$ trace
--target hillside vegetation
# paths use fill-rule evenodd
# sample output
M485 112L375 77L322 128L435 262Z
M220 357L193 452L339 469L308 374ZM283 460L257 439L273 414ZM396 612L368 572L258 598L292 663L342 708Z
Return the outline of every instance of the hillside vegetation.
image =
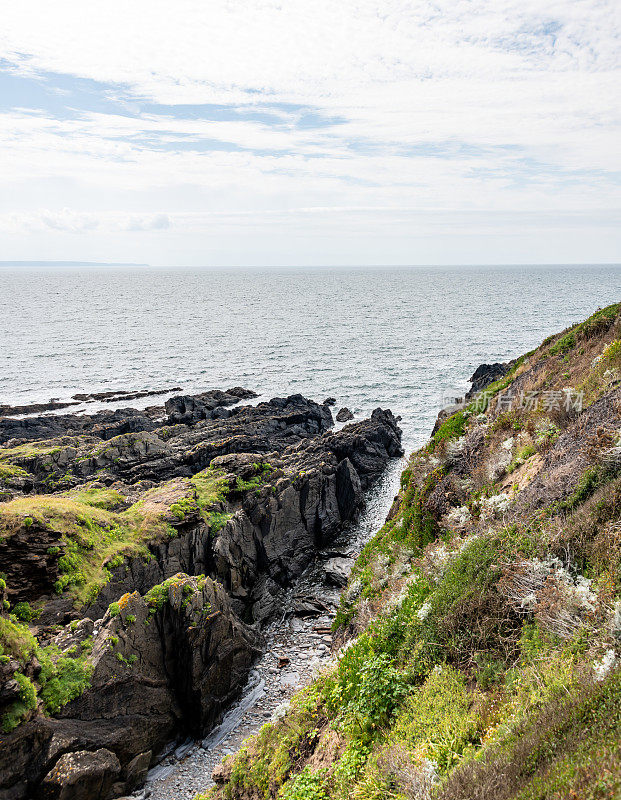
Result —
M412 455L402 476L400 493L384 526L365 547L353 569L334 625L337 645L331 665L280 714L214 773L218 784L205 797L232 800L432 800L590 800L621 797L621 357L621 303L599 311L514 362L510 372L444 421L427 445Z

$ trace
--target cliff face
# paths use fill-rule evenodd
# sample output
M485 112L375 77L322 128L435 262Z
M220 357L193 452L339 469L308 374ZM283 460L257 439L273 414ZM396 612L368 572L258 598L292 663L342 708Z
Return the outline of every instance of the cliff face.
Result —
M478 391L461 407L442 417L429 443L412 456L402 476L401 490L384 526L361 552L343 594L335 626L334 664L293 701L285 717L268 725L244 749L216 769L212 798L320 800L486 799L611 798L621 797L621 661L621 304L598 311L586 321L545 341L538 349L512 362L475 373Z
M0 433L25 435L0 447L0 475L5 501L0 503L0 567L4 605L0 615L0 714L4 733L0 738L0 798L15 800L32 797L107 798L129 792L139 783L164 746L177 736L202 736L244 685L251 663L263 646L260 627L277 608L279 591L299 575L317 551L359 514L366 488L380 475L390 458L401 455L399 427L389 411L376 410L371 417L333 434L330 409L297 395L252 406L229 407L237 390L174 399L148 418L130 412L123 421L116 412L91 418L58 417L0 421ZM31 436L47 430L53 438L38 440ZM133 432L116 433L128 424Z
M207 578L194 578L180 573L141 597L137 592L121 596L95 625L89 618L64 629L43 649L34 644L25 661L33 682L41 684L41 695L48 714L37 714L0 738L0 770L7 797L30 797L35 791L43 797L102 797L118 795L134 788L144 777L153 756L178 733L200 736L216 719L220 711L234 698L261 644L261 636L238 620L222 587ZM97 771L102 786L88 794L79 785L68 786L62 764L69 763L78 785L84 761L93 769L89 754L106 755ZM16 711L14 704L5 709L5 719Z

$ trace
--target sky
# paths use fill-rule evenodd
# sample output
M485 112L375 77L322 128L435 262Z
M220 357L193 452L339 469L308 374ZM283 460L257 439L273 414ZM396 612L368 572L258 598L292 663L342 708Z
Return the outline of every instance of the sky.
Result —
M3 4L0 32L0 258L144 262L167 265L272 265L586 263L621 261L621 3L614 0L286 0L21 0Z

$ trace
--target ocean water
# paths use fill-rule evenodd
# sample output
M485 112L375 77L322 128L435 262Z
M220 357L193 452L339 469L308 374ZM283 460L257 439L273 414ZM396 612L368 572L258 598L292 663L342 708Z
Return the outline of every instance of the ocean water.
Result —
M406 451L425 442L439 408L468 387L467 380L479 363L510 359L538 345L544 337L588 316L599 307L621 300L621 266L411 268L232 269L88 267L0 268L0 294L3 310L0 338L0 403L25 403L53 398L67 399L77 392L154 389L179 386L187 393L241 385L259 392L263 398L300 392L320 401L329 395L361 417L379 405L401 415ZM150 397L143 405L162 402Z

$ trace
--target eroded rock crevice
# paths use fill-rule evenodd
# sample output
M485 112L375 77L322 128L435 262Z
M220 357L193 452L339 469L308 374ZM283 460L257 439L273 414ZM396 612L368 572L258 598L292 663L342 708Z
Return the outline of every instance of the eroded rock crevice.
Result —
M1 666L7 682L22 674L28 682L0 698L5 731L0 744L0 799L13 800L35 797L82 798L113 798L134 789L171 740L205 735L245 685L251 665L264 646L261 630L278 611L278 597L307 567L319 549L330 543L362 510L365 492L378 478L390 460L402 454L398 424L391 412L378 409L369 417L333 433L330 408L297 395L251 406L233 405L248 394L240 389L169 400L163 409L137 413L100 412L89 419L67 415L0 421L2 480L0 571L5 573L7 604L27 608L20 621L5 608L2 618L21 643Z

